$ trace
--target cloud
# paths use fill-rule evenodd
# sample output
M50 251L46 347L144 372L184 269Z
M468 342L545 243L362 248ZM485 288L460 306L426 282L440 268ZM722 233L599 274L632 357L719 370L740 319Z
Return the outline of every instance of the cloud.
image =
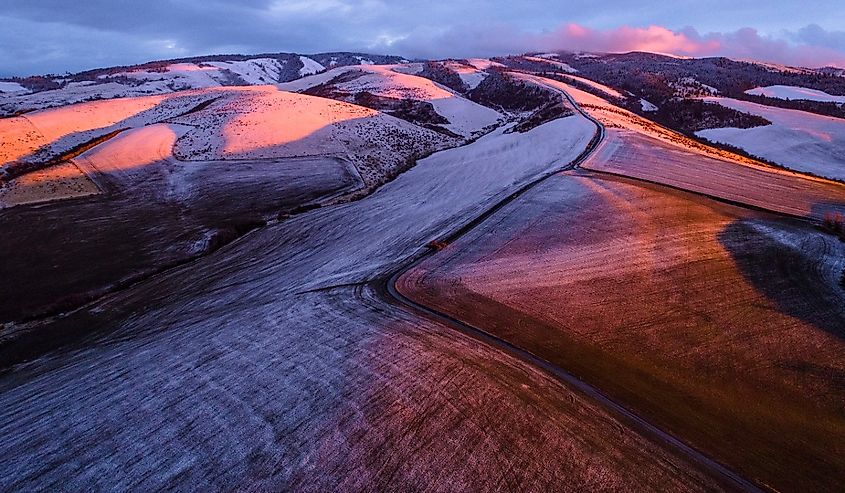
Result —
M845 25L845 9L841 9L841 0L816 0L813 10L787 0L739 5L735 0L677 0L669 5L647 0L585 0L516 2L503 0L450 0L446 2L423 2L408 0L151 0L139 1L89 0L74 2L63 0L1 0L0 5L0 76L72 71L112 65L123 65L158 59L208 54L285 52L368 51L416 57L455 57L499 55L538 50L628 51L641 50L692 56L722 55L799 65L845 64L845 31L826 30L815 23L817 19L833 26ZM741 27L745 25L759 26L762 30ZM641 24L644 17L652 24Z
M675 31L662 26L635 27L625 26L603 30L593 29L577 23L567 23L553 30L539 33L518 30L509 25L485 26L462 26L434 33L414 32L388 45L375 47L396 50L412 56L425 57L443 56L444 47L448 47L450 54L444 56L488 56L497 54L563 50L572 51L615 52L644 51L691 57L719 56L811 67L830 65L845 67L845 32L827 31L816 25L810 25L795 32L783 31L781 37L761 34L755 29L746 27L730 32L700 33L692 26Z

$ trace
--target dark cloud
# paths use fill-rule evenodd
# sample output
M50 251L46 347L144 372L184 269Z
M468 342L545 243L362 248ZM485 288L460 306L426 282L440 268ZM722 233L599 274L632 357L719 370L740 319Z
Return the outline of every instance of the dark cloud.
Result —
M0 5L0 75L74 71L101 66L137 63L148 60L214 53L307 52L350 50L386 52L403 55L434 57L488 55L548 49L621 50L636 46L688 55L720 54L797 64L841 63L845 49L845 32L825 30L816 23L821 20L832 25L845 25L845 13L837 1L819 0L811 10L795 2L780 0L757 6L739 5L733 0L659 2L640 0L606 0L598 4L592 0L511 2L454 0L446 2L367 0L90 0L71 2L64 0L4 0ZM756 25L761 31L741 28ZM681 26L695 25L701 32Z

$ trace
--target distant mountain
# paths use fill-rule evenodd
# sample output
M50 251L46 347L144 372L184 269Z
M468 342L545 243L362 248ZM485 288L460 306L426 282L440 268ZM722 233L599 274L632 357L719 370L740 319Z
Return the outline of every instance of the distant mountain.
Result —
M343 66L404 63L409 61L401 57L348 52L334 52L309 55L290 53L276 53L253 55L214 55L156 61L135 65L96 69L67 75L49 75L0 79L0 110L7 114L92 100L168 93L181 90L225 86L272 84L291 81L304 76Z

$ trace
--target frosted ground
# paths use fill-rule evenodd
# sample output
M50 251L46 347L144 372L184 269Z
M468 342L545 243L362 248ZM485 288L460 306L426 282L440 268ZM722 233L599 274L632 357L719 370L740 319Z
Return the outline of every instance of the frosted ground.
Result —
M248 483L259 489L358 489L418 486L442 491L460 485L489 488L515 483L528 490L548 490L564 476L576 487L591 489L672 484L680 490L719 488L694 468L621 428L627 439L607 441L608 428L621 429L597 408L583 408L580 399L550 406L544 395L560 393L558 385L505 355L479 346L434 324L389 308L360 283L379 277L403 259L540 172L564 165L582 151L595 129L590 122L575 116L545 124L525 134L495 132L468 146L436 153L364 200L306 214L262 230L219 254L132 288L92 308L92 314L109 328L91 347L48 355L0 379L0 430L11 439L2 442L2 488L19 489L62 487L227 489ZM470 416L459 409L474 408Z
M803 100L827 102L845 103L845 96L837 96L829 94L823 91L802 87L778 85L754 88L746 91L746 94L764 96L773 98L795 100Z
M743 149L754 155L759 156L798 171L803 171L826 177L845 180L845 120L815 114L802 111L771 107L750 102L718 97L708 97L703 99L710 103L722 105L736 110L761 116L772 122L771 125L755 127L746 129L724 128L701 130L696 135L718 142L726 143Z

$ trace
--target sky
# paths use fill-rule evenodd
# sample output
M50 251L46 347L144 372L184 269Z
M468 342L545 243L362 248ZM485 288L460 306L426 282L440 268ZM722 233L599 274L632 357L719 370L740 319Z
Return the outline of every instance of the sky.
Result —
M538 51L563 50L617 52L640 50L687 56L724 56L811 67L830 65L845 67L845 12L840 1L817 0L809 4L792 0L745 1L741 0L656 1L622 0L524 1L502 0L397 1L363 0L1 0L0 5L0 76L74 72L87 69L206 54L289 52L359 51L417 58L480 57Z

